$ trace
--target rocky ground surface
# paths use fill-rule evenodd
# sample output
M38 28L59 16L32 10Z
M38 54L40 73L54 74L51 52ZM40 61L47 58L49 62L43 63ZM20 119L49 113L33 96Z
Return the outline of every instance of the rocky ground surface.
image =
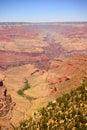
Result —
M3 82L5 75L0 74L0 81L1 79L0 84L0 128L4 128L3 127L5 128L6 126L6 130L8 126L9 128L9 122L12 117L12 112L13 108L15 105L15 104L12 100L11 95L8 95L7 93L7 89Z

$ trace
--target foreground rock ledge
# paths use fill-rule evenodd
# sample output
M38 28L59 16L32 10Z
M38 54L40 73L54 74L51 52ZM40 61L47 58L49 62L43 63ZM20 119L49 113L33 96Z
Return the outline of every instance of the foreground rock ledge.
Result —
M11 118L12 118L12 111L15 104L16 103L12 102L12 99L10 95L7 95L7 90L5 84L4 86L4 81L6 77L5 75L0 74L0 127L6 126Z

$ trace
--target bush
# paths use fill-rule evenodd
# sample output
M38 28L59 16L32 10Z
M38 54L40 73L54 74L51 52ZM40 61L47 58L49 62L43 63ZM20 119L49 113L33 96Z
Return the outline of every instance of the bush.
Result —
M25 85L23 89L23 91L24 91L30 88L30 84L29 84L27 79L25 79L25 83L24 81Z
M23 90L19 89L21 90L18 90L18 94L22 96L24 95Z
M24 88L23 88L19 90L18 91L17 93L22 96L24 96L24 91L30 88L30 84L29 84L27 79L26 78L24 84L25 84Z

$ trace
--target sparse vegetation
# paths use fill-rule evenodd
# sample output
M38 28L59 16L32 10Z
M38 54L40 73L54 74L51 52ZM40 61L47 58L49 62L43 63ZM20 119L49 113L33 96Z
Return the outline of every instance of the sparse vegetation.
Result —
M84 80L82 84L77 89L73 91L69 94L66 94L61 97L57 98L54 102L49 102L47 106L47 107L40 109L38 112L34 113L34 116L29 118L29 119L24 121L20 123L19 127L16 128L16 130L71 130L87 130L87 80Z
M23 88L19 90L18 89L18 94L22 96L26 96L24 95L24 91L30 88L30 84L29 84L27 79L26 78L24 84L25 84L24 88Z
M22 96L24 96L23 90L21 88L19 91L18 89L18 94Z
M24 84L25 84L24 88L23 88L19 90L18 91L17 93L21 96L26 98L27 100L32 101L30 100L35 100L36 98L35 97L27 96L24 94L24 91L28 89L30 89L30 85L27 79L26 78Z
M30 88L30 85L27 79L26 78L24 84L25 82L25 87L23 88L23 92L24 91Z

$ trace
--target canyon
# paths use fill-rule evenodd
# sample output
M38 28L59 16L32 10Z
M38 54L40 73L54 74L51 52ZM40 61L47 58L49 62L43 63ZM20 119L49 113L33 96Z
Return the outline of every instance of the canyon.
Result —
M59 58L63 57L64 58L70 57L77 54L86 54L87 52L87 43L86 45L87 35L86 36L87 25L85 24L68 24L70 25L65 24L61 24L61 23L57 25L56 23L54 24L45 24L45 23L38 25L40 24L27 24L29 23L21 24L16 23L12 24L10 23L4 24L4 23L0 25L0 65L0 69L3 70L13 67L20 66L26 64L33 64L37 66L39 68L48 68L49 65L46 67L45 63L49 62L51 60L55 57L58 56Z
M82 79L87 78L87 23L0 23L0 74L2 74L6 77L4 83L7 89L9 94L11 95L12 101L16 103L12 111L12 116L9 122L13 124L18 124L21 120L26 119L30 116L32 116L34 112L43 107L44 106L46 106L49 101L54 101L56 97L61 96L66 93L67 93L76 88L81 84ZM20 96L17 92L21 89L24 88L24 82L26 78L28 80L31 88L24 91L25 97Z

